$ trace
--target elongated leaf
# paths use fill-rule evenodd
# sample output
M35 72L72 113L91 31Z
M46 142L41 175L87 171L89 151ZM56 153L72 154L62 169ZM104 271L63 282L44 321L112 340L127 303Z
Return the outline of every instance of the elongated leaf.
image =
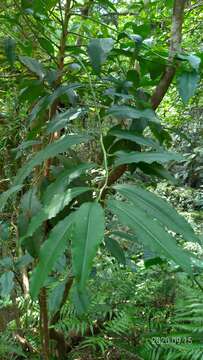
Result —
M7 272L6 272L1 275L0 280L0 295L1 297L5 297L9 295L10 295L11 292L14 286L14 273L11 271Z
M49 203L52 199L53 195L57 193L64 192L69 184L75 179L79 177L83 173L88 170L93 168L96 165L92 163L83 163L76 165L71 167L71 168L63 170L57 177L56 180L47 187L43 195L43 203L45 204Z
M193 54L185 55L182 54L178 55L178 58L183 60L187 60L190 64L193 69L197 71L199 70L199 67L201 63L201 58Z
M174 231L178 234L182 234L185 240L199 242L198 236L197 238L190 224L186 221L184 217L179 214L169 203L158 196L146 190L139 187L132 185L124 184L122 185L118 185L114 186L114 190L115 189L129 200L136 206L142 210L147 212L150 216L156 219L170 230Z
M23 238L32 236L34 232L38 229L43 222L54 217L66 206L76 197L83 193L88 191L92 189L85 187L74 187L76 188L71 188L67 189L63 194L63 192L54 194L52 197L51 201L40 210L31 220L26 234Z
M139 242L141 242L144 246L152 251L154 251L170 260L172 260L188 273L192 274L191 262L189 257L181 248L177 246L175 239L167 232L164 229L160 224L146 213L137 207L133 206L130 204L115 200L109 200L108 205L109 209L115 214L123 225L128 227L136 233Z
M52 270L55 263L59 257L65 249L69 238L74 214L72 214L67 217L58 223L52 230L48 238L44 243L41 248L39 256L39 260L38 264L33 273L31 279L30 288L30 292L33 300L36 300L39 293L40 289L43 285L48 275Z
M185 104L189 101L189 100L195 93L196 89L198 85L199 79L200 78L198 73L195 71L191 72L184 72L179 76L177 85L180 96Z
M99 39L95 39L91 40L88 46L88 54L92 65L94 69L97 73L100 73L101 69L101 67L104 63L106 60L108 55L112 49L114 45L114 40L110 38L97 38Z
M54 55L54 48L51 42L52 41L50 41L45 38L42 37L38 38L40 44L43 49L47 51L48 54Z
M67 279L65 279L65 280L61 282L53 289L49 295L48 303L48 307L50 312L52 315L59 309L61 302L62 301L64 292Z
M20 62L26 66L31 72L35 74L41 79L43 79L44 78L46 74L46 70L42 64L38 61L37 60L30 57L24 56L19 56L19 58Z
M87 136L74 135L71 135L61 138L55 142L48 145L43 149L36 154L33 158L26 163L24 165L19 171L15 178L14 185L18 185L22 183L25 179L31 172L35 166L39 165L44 161L50 158L54 157L60 153L64 152L70 148L71 146L84 142L88 141L90 138Z
M72 238L71 236L72 242L73 270L79 287L81 291L84 291L87 279L91 270L92 263L97 251L98 247L102 241L104 237L104 213L103 209L100 204L92 202L88 203L84 203L75 213L73 231Z
M42 143L42 142L38 140L35 140L31 141L27 141L23 142L17 147L11 150L15 152L18 151L22 151L26 149L35 145L43 144Z
M108 250L111 254L112 256L116 258L118 262L124 265L126 264L125 255L124 251L123 250L120 246L118 242L116 240L109 238L105 238L105 244Z
M15 40L9 37L4 39L4 48L7 59L11 66L13 66L14 63L16 59L16 54L15 52L16 48L16 44Z
M86 109L80 108L71 108L64 112L60 113L57 114L48 125L47 129L47 133L51 133L60 130L66 126L68 122L79 118L86 112Z
M154 148L158 148L160 147L158 143L149 138L145 138L144 136L136 135L132 132L119 129L111 129L108 134L111 135L113 135L119 138L120 139L126 139L134 142L140 145L153 147Z
M144 118L151 122L159 123L160 122L154 111L151 109L145 109L143 110L137 109L133 107L122 105L113 105L112 107L108 109L107 114L108 115L110 115L119 119L137 119Z
M33 108L28 119L28 123L30 123L33 121L40 115L49 107L53 104L55 100L61 96L67 94L69 90L73 90L78 88L82 86L83 85L79 84L75 83L76 84L71 84L67 86L61 86L56 89L53 93L49 95L45 95L45 96L41 98Z
M6 191L2 193L1 192L0 199L0 210L1 212L4 208L9 198L14 194L18 192L22 189L22 185L17 185L12 187Z
M166 163L173 160L174 161L181 161L183 160L182 156L176 153L168 152L141 152L143 153L137 152L130 152L128 153L123 151L119 151L115 153L117 157L115 161L115 165L118 166L118 165L135 163L144 162L150 164L154 162L161 163Z

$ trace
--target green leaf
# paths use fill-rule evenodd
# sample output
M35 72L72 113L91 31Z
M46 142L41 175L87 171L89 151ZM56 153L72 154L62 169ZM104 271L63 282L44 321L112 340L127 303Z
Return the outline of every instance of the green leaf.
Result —
M99 203L93 202L85 203L75 212L73 231L71 239L72 241L72 246L73 268L74 274L80 290L84 291L87 279L91 270L92 263L95 256L97 252L98 247L102 241L104 237L104 213L103 209Z
M18 192L22 189L22 185L17 185L12 187L6 191L2 193L1 192L0 199L0 211L4 211L3 210L9 198L14 194Z
M124 265L126 264L125 254L123 250L120 246L118 242L116 240L109 238L105 238L105 244L108 250L112 256L116 258L118 262Z
M28 68L31 72L35 74L41 79L43 79L44 78L46 74L46 70L42 64L38 61L37 60L27 56L19 56L19 58L20 62Z
M119 138L120 139L126 139L134 142L140 145L153 147L154 148L158 148L160 147L158 143L149 138L145 138L144 136L136 135L135 135L133 131L129 131L113 128L115 129L110 130L108 134L111 135L113 135Z
M200 77L198 73L194 71L192 72L187 72L185 71L178 77L177 82L177 86L180 96L185 104L189 101L189 100L195 93Z
M119 151L115 153L116 157L115 164L116 166L124 164L128 164L135 163L144 162L150 164L154 162L161 163L166 163L173 160L174 161L182 161L183 157L179 154L170 152L140 152L130 152L128 153L123 151Z
M25 179L32 171L35 166L39 165L44 161L68 150L71 146L82 143L82 142L86 142L90 140L90 137L83 135L69 135L62 138L61 138L55 142L48 145L43 149L38 152L33 158L26 163L24 165L18 172L14 181L14 185L20 185Z
M165 226L170 230L174 231L175 233L183 235L184 239L188 241L200 242L196 236L190 224L186 221L184 217L179 214L169 203L153 193L139 187L132 185L122 184L124 185L115 185L113 188L115 189L129 200L136 206L158 220L161 224Z
M100 73L101 69L101 67L104 63L106 60L108 55L112 49L114 45L114 40L110 38L97 38L99 39L95 39L91 40L88 46L88 54L92 65L96 73Z
M74 188L70 188L68 189L64 192L53 194L52 195L51 201L42 208L36 215L32 217L26 233L24 237L23 238L32 236L35 231L41 226L43 222L49 219L53 218L69 204L73 199L81 194L91 190L90 188L86 187L76 187Z
M4 39L4 48L7 59L10 65L13 66L14 63L16 59L16 55L15 51L16 47L16 43L15 40L9 37Z
M109 8L116 12L117 12L117 10L115 6L113 5L111 1L107 0L96 0L96 2L97 2L99 6L103 6L103 7L108 9Z
M127 226L137 235L138 241L142 243L145 247L157 253L166 257L167 259L172 260L188 273L192 275L192 271L190 259L188 255L179 247L177 245L175 240L157 221L152 218L145 212L136 206L130 204L115 200L108 200L108 206L112 213L117 216L122 225Z
M7 272L5 272L0 278L0 293L1 297L5 297L9 296L14 286L14 273L11 271Z
M48 276L48 275L52 270L55 263L60 256L66 248L67 242L70 236L71 227L74 213L73 213L58 223L51 231L47 240L43 244L40 250L39 259L37 266L34 271L31 278L30 288L30 292L33 300L36 300L40 290Z
M67 279L65 279L65 280L61 282L49 293L48 304L49 311L52 315L53 316L59 308L62 300L63 298L63 296Z
M56 89L52 94L48 95L46 95L39 100L33 108L29 116L28 121L29 125L32 122L45 111L48 107L52 106L52 105L60 96L67 95L68 91L76 89L82 86L81 84L72 84L65 86L61 86Z
M41 37L39 38L38 39L38 40L42 48L50 55L50 54L53 55L54 55L54 48L51 42L51 41L48 40L48 39Z
M47 187L43 195L43 203L46 204L50 202L51 202L53 195L60 192L64 192L69 184L83 173L88 170L93 168L96 165L92 163L80 163L82 164L75 165L68 169L63 170L57 177L56 180Z
M0 220L0 241L7 241L9 238L9 224L7 222L3 221Z
M192 68L196 71L200 70L199 69L199 67L201 63L201 58L193 54L186 55L180 54L179 56L178 54L178 59L185 60L187 60L190 64Z
M25 193L21 199L20 206L20 213L18 217L18 226L19 234L20 238L26 234L31 220L38 212L40 212L42 207L40 202L37 196L37 188L33 187L30 190ZM30 254L33 257L38 257L41 242L42 242L44 234L44 229L43 227L39 227L37 232L33 235L35 236L29 238L25 241L21 243L22 247L26 249Z
M83 108L71 108L64 112L58 113L48 124L47 129L47 133L49 134L60 130L67 126L67 124L68 122L79 118L87 112L87 110Z
M142 109L144 110L137 109L133 107L122 105L113 105L112 107L108 109L107 114L108 115L115 117L119 119L137 119L144 118L151 122L159 123L159 120L155 113L152 109Z

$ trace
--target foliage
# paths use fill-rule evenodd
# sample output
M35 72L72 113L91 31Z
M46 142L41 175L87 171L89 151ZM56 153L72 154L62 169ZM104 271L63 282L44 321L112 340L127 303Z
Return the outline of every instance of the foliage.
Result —
M153 189L161 179L176 183L170 171L179 171L179 179L193 187L194 168L196 187L201 186L202 155L201 142L196 145L191 141L191 153L185 162L186 150L173 145L174 135L182 132L174 127L169 113L173 95L176 91L178 98L177 110L190 105L201 92L202 54L199 29L194 29L194 15L202 17L201 4L191 1L146 1L124 2L119 0L91 1L51 0L47 1L7 0L0 7L0 15L2 20L0 61L2 69L0 131L0 146L3 156L1 160L0 205L2 217L0 224L0 239L2 246L2 259L0 263L0 295L4 304L8 300L20 311L14 322L7 325L15 328L16 336L11 346L18 341L24 353L48 360L51 355L62 360L86 349L93 355L117 357L128 353L129 358L139 354L139 346L143 343L142 334L146 335L148 307L156 307L151 303L154 293L163 291L156 277L169 283L171 279L180 279L180 274L187 276L187 285L202 274L201 256L194 249L201 245L201 231L195 232L187 220L166 201L160 198ZM29 333L31 325L35 331L39 325L40 335ZM151 354L161 354L162 348L154 349L152 344ZM31 299L32 320L27 319ZM164 321L165 309L161 309L165 331L167 320ZM174 297L172 293L168 304L173 307ZM139 312L144 300L143 319ZM169 115L163 122L165 108ZM151 291L148 279L153 282ZM174 355L175 348L168 353ZM149 182L139 181L142 177ZM135 298L135 288L139 296Z

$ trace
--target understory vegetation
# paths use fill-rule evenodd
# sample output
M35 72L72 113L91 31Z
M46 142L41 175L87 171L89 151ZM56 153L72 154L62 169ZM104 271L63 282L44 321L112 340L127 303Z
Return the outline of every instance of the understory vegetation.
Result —
M203 45L202 40L203 2L199 0L5 0L0 3L1 28L0 33L0 275L0 359L87 360L203 360L203 109L202 94Z

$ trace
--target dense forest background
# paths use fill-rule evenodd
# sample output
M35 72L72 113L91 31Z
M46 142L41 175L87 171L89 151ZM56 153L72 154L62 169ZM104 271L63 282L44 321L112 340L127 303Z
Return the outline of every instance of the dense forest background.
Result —
M203 64L203 2L190 0L3 0L0 5L0 228L0 359L48 359L93 360L99 359L120 360L136 359L145 360L203 360L203 96L202 76Z

